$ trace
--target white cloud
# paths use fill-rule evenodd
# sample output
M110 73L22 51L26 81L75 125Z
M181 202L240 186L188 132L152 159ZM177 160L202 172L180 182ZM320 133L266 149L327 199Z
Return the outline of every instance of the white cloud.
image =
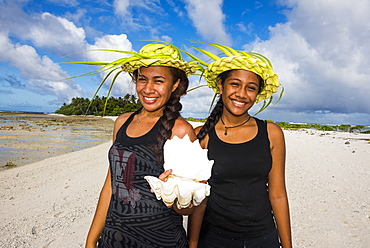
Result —
M22 78L27 84L26 88L31 91L40 94L48 94L56 96L63 102L69 100L72 96L81 95L82 88L72 81L56 81L68 77L68 75L63 71L59 65L55 63L47 56L39 56L34 48L28 45L14 44L2 33L0 36L0 52L2 60L8 62L19 70Z
M41 95L52 95L57 96L59 104L61 104L65 102L69 102L72 97L81 97L82 88L77 84L70 80L60 81L52 81L32 79L27 82L29 86L28 88L32 91Z
M271 28L270 32L271 38L265 42L257 39L254 43L243 46L247 50L253 50L261 53L270 58L285 88L285 94L278 107L293 112L315 113L316 117L321 113L344 114L357 113L370 114L370 100L368 96L370 91L370 72L367 67L370 63L370 47L367 43L370 39L370 2L365 0L359 0L355 3L343 1L324 1L318 0L308 1L289 0L280 2L289 6L293 9L287 13L288 23L278 24Z
M95 38L95 43L91 45L89 43L86 47L87 50L102 49L108 49L124 51L133 51L132 44L128 39L126 34L119 35L106 35L100 38ZM128 57L124 53L108 52L100 52L95 51L87 53L88 61L92 61L107 62L115 60L124 57Z
M72 80L62 81L56 81L62 79L70 77L58 64L53 62L49 56L40 55L36 49L52 52L53 55L64 55L75 52L94 49L114 49L128 51L132 51L132 45L125 34L119 35L108 35L95 39L95 43L91 45L86 42L84 29L76 27L72 22L64 18L48 13L26 14L18 3L11 3L0 6L0 11L9 14L0 16L0 26L1 30L0 41L1 46L0 51L1 55L0 60L9 63L20 71L22 79L26 84L25 89L39 94L57 96L60 103L67 102L73 97L82 96L82 88ZM70 59L77 61L84 58L88 61L112 61L118 58L124 57L127 55L110 52L91 52L74 55ZM131 80L129 76L121 74L113 89L113 93L120 95L132 92ZM21 42L18 43L13 42L8 36L10 35ZM25 44L27 41L32 45Z
M36 47L40 47L51 50L54 54L66 55L66 51L68 53L79 51L83 48L85 40L85 33L82 28L78 28L71 22L66 19L61 17L57 17L49 13L43 13L39 15L34 15L32 18L33 24L29 28L29 32L24 35L24 38L31 40Z
M63 6L74 7L80 4L78 2L77 0L46 0L49 2L59 5Z
M58 80L64 78L68 76L61 68L58 64L52 62L49 57L45 56L40 57L32 46L17 44L12 44L10 40L6 37L4 35L0 35L0 53L2 54L1 58L3 61L10 62L14 66L20 70L25 78L35 78L49 80Z
M161 35L161 40L164 41L171 43L172 42L172 38L170 36L164 35L162 37Z
M248 23L246 26L244 22L240 22L236 24L236 26L237 30L238 30L244 33L249 35L252 34L253 29L254 25L253 23Z
M48 13L35 14L29 15L24 12L21 7L22 2L8 2L0 6L0 10L2 14L0 18L0 60L10 64L20 72L20 77L26 91L33 92L38 94L56 96L60 103L67 102L73 97L82 95L82 88L73 81L69 80L63 81L58 80L70 77L58 64L53 62L49 56L39 54L36 48L46 51L51 51L56 55L60 54L64 55L70 52L75 52L84 49L85 43L84 29L75 27L75 25L64 18L58 17ZM2 76L9 79L9 75L5 76ZM32 46L26 43L32 44Z
M213 92L210 88L206 87L201 87L186 93L188 94L181 98L181 102L183 106L182 112L182 116L186 117L203 118L209 115L210 105L214 96ZM203 79L199 82L199 76L189 76L189 85L188 90L192 89L201 85L205 85L206 84Z
M8 3L0 6L0 10L2 14L0 17L0 30L4 33L6 33L16 37L24 42L29 42L35 46L51 52L57 55L66 55L66 54L82 50L85 44L85 33L83 29L77 27L71 22L64 18L53 15L49 13L37 13L30 15L26 14L21 8L21 6L14 3Z
M167 13L161 8L159 0L114 0L113 4L114 8L114 14L121 18L126 28L137 30L147 30L152 33L156 33L158 22L158 16L163 16ZM166 24L162 22L160 25L163 26ZM133 10L135 7L135 16ZM151 15L154 13L154 16Z
M87 45L87 50L102 49L109 49L125 51L133 51L132 47L132 43L127 39L127 35L122 34L120 35L106 35L100 38L96 38L94 45ZM103 62L108 62L116 60L120 58L128 57L131 56L123 53L91 51L86 53L86 61ZM115 83L112 94L120 96L127 94L127 93L132 94L132 87L131 80L130 76L122 72ZM106 73L102 73L101 78L105 77ZM109 80L106 84L108 89Z
M226 45L231 45L231 39L227 33L226 28L224 24L225 16L222 11L222 6L223 0L211 0L207 1L189 0L184 0L187 4L186 8L187 12L195 27L197 31L205 40L216 43L220 43ZM209 25L212 24L212 26Z
M125 18L131 18L131 14L128 9L130 5L130 0L114 0L114 12L118 15Z

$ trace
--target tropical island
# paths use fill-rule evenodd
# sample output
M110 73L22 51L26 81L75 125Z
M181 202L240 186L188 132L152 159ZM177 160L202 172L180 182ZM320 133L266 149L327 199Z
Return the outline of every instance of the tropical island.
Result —
M70 104L64 103L59 109L55 111L55 114L71 115L75 115L112 116L118 116L125 113L136 111L141 107L140 101L133 95L127 94L123 97L114 98L116 97L102 97L96 96L91 100L87 98L78 98L80 97L73 98ZM347 124L335 125L309 124L302 124L282 122L276 122L268 119L269 122L274 122L282 128L288 130L292 130L313 129L323 131L334 131L347 132L366 133L370 133L366 126L362 125L351 125ZM207 118L200 119L189 117L186 120L196 122L205 122Z

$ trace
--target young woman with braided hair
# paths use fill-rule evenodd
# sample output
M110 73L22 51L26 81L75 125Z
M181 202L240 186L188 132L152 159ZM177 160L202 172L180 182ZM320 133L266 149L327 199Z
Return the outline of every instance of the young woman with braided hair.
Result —
M264 56L239 52L222 45L223 50L230 49L226 57L220 58L209 64L204 72L204 76L208 83L219 95L219 99L211 114L204 125L195 129L202 148L208 149L208 159L214 160L211 177L208 182L211 187L210 196L201 205L197 207L189 218L189 247L214 248L237 247L260 247L277 248L281 246L285 248L292 248L288 199L285 184L285 144L283 132L276 124L263 121L255 117L250 116L249 111L256 102L268 99L276 92L280 84L268 60Z
M179 112L182 108L180 97L185 94L188 87L188 80L187 76L195 72L194 67L182 60L179 51L170 44L149 44L141 48L137 57L132 56L121 63L122 70L131 74L135 83L136 91L143 108L133 113L125 113L117 118L114 125L113 142L108 154L110 165L104 185L101 191L97 209L86 242L86 247L105 247L189 247L183 225L183 218L181 214L188 214L191 209L179 210L174 206L170 209L151 192L149 184L143 177L150 175L158 177L164 172L163 165L163 146L165 142L175 136L182 138L187 134L193 142L196 138L193 127L181 117Z
M164 163L163 156L163 147L166 140L174 136L172 134L172 129L174 126L176 121L181 117L180 112L182 109L182 105L180 102L180 97L186 94L189 82L185 72L179 69L172 67L162 67L156 69L163 70L168 70L173 78L173 84L180 80L175 89L170 96L170 97L164 106L164 108L158 122L158 129L157 138L158 144L153 147L155 152L156 158L156 162L160 165ZM135 81L139 86L142 82L140 81L147 81L138 73L145 71L146 67L140 70L138 69L134 71L133 76ZM145 98L141 100L139 95L139 99L141 102L145 102ZM144 111L142 107L138 112L140 112ZM136 118L140 118L137 115ZM187 121L186 123L187 127L188 125ZM135 117L134 120L135 123Z

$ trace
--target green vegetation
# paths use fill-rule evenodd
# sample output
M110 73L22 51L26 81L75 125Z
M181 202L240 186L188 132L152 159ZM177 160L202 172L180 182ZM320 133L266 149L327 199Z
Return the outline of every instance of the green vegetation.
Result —
M137 98L133 95L126 94L123 98L121 97L116 98L112 97L109 98L96 96L92 101L87 98L73 98L70 104L64 104L59 109L55 111L56 114L71 115L87 115L104 116L102 115L111 116L118 116L124 113L129 112L135 111L141 107L141 105ZM106 107L104 106L107 102Z
M198 122L206 122L207 118L202 119L192 118L194 117L190 117L186 118L187 121Z
M362 129L365 129L365 126L361 125L352 126L347 124L337 125L330 125L310 124L295 124L283 122L278 122L280 123L275 123L279 126L284 129L290 129L294 130L301 129L314 129L324 131L336 131L355 132L368 133L368 131L362 131ZM274 122L275 121L267 120L270 122Z

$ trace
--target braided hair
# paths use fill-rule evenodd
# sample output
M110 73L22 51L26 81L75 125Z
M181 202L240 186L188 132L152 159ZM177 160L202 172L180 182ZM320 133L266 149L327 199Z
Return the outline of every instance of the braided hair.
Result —
M221 117L223 112L223 108L224 104L222 100L222 93L218 96L219 98L215 106L207 120L197 135L197 137L199 141L203 140L210 130L212 130L217 123ZM218 80L221 80L221 84L224 85L225 80L229 77L233 70L227 70L229 71L225 71L218 75ZM264 82L262 78L258 75L256 74L258 77L260 82L259 86L258 93L260 93L264 87Z
M156 161L157 165L163 165L164 161L163 147L167 139L171 138L172 134L172 129L175 123L176 119L180 117L180 112L182 109L182 105L180 102L180 97L186 94L189 83L189 81L184 71L177 68L172 67L168 67L173 79L173 85L177 80L181 80L177 87L172 93L163 110L163 115L159 119L159 123L157 137L158 144L152 147L151 147L156 157ZM138 70L133 72L133 77L137 79Z

